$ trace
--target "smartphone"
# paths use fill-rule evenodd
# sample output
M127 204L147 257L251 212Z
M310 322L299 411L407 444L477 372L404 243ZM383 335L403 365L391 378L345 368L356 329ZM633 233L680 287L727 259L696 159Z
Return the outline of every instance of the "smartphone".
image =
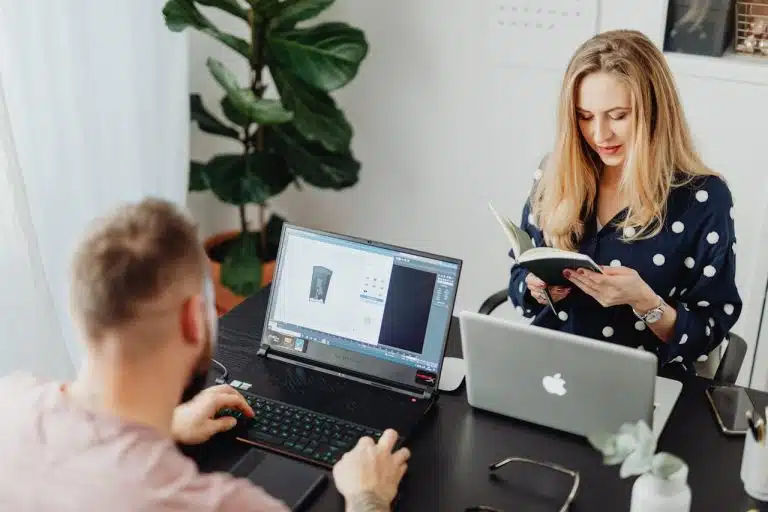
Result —
M733 435L745 435L749 427L747 422L746 415L748 410L753 410L754 406L750 398L744 389L738 387L722 385L712 385L707 388L706 393L712 407L713 412L721 430L726 434Z

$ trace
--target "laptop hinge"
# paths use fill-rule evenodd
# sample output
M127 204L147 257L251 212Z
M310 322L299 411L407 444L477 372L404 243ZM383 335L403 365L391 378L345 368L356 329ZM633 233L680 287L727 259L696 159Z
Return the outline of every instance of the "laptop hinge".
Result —
M425 396L417 390L413 391L389 384L339 371L339 369L333 369L318 365L311 364L304 360L291 358L283 356L280 351L274 351L267 356L271 359L299 366L327 374L373 386L379 388L417 398ZM264 356L268 350L264 348Z
M258 356L263 357L267 355L269 350L269 345L265 344L261 344L261 345L258 350L257 353Z

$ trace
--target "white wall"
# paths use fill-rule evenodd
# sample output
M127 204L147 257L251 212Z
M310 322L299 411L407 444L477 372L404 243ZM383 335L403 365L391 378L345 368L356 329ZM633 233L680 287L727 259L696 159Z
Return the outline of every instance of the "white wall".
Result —
M491 26L498 1L397 0L373 1L338 0L328 17L348 21L364 29L372 48L357 80L337 94L355 129L354 148L363 165L360 184L340 193L311 190L285 192L275 203L292 221L461 257L465 262L456 309L477 309L487 295L506 286L510 262L506 240L487 209L488 200L517 219L537 162L552 143L557 92L563 69L499 66L499 53L512 50L492 46ZM768 115L768 65L754 67L740 59L720 60L674 55L670 59L697 142L706 160L728 178L735 198L739 261L736 275L746 307L735 329L756 345L767 268L760 257L767 203L763 198L768 186L768 177L755 171L765 167L763 121ZM601 3L599 30L622 27L641 29L660 45L663 31L666 1L639 2L616 0ZM233 223L234 216L211 201L195 197L198 215L208 220L211 232ZM192 65L193 71L215 47L192 37ZM208 136L194 135L192 141L206 152L217 150ZM208 78L192 74L192 90L210 90ZM750 377L751 353L742 370L742 383ZM766 377L753 385L764 387ZM525 50L536 51L535 43Z
M83 353L69 315L68 281L70 257L87 223L119 202L156 194L184 204L188 172L188 77L186 36L169 32L164 25L161 1L105 2L101 0L85 0L78 2L51 2L47 0L0 0L0 67L24 192L24 214L30 217L30 229L24 233L31 247L37 247L44 277L49 288L58 323L57 342L66 345L76 367ZM22 291L33 285L25 273L18 273L2 286ZM4 306L0 311L0 326L13 319L6 318L22 313ZM33 310L18 317L31 324L37 320ZM14 343L38 343L17 334ZM58 357L59 351L42 351L43 357ZM0 361L8 356L0 345ZM40 300L40 316L47 306Z

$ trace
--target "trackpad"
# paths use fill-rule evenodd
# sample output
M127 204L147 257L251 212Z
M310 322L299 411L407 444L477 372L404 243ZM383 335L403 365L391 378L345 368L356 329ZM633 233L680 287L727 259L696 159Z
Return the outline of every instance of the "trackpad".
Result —
M252 448L234 467L231 472L234 476L246 478L255 484L263 488L269 494L281 500L294 511L304 510L319 494L324 488L327 481L327 475L323 470L307 464Z

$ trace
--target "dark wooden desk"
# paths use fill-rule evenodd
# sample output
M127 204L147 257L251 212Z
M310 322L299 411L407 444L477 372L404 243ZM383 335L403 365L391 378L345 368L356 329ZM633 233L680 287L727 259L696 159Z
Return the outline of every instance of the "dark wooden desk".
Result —
M535 484L530 482L531 468L504 468L501 481L489 479L487 466L507 456L519 456L554 462L581 473L581 485L571 511L616 511L628 509L633 479L620 480L617 467L603 467L600 456L582 439L514 420L470 409L463 387L455 394L442 394L435 411L410 443L413 454L408 473L402 485L397 509L411 511L462 511L467 506L479 504L492 505L507 511L558 510L557 500L564 498L569 484L567 480L557 480L557 474L539 473ZM693 492L692 511L744 512L757 506L744 492L739 475L743 437L727 437L718 430L704 391L708 381L700 378L687 382L659 443L659 449L671 452L683 458L690 467L689 483ZM221 318L217 356L237 377L247 377L247 367L261 332L269 291L264 290ZM204 470L225 470L250 448L225 435L188 451ZM312 507L312 511L342 511L344 503L331 484ZM458 326L454 321L447 350L449 356L461 356ZM768 394L749 391L756 405L766 406ZM540 493L534 496L534 486Z

